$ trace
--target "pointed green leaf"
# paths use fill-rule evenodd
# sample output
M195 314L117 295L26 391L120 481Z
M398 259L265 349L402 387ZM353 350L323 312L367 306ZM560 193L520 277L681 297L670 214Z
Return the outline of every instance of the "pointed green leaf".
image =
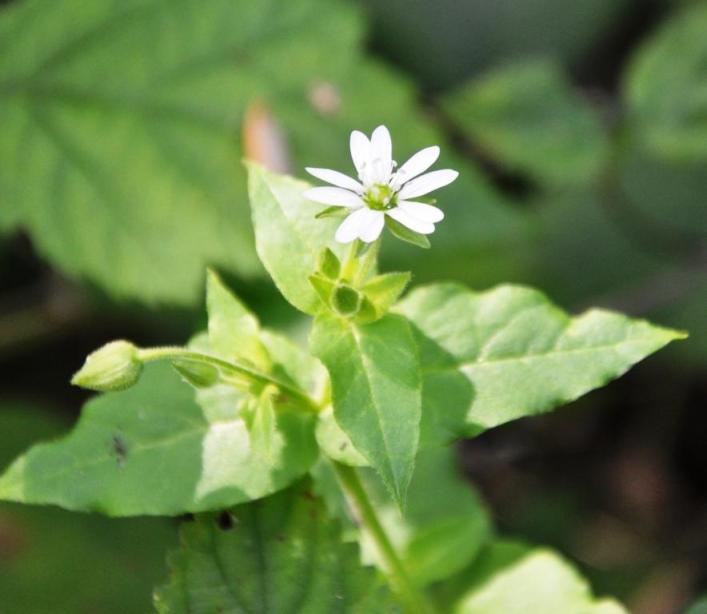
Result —
M418 445L421 413L421 380L418 353L409 323L399 315L389 315L374 323L357 325L331 315L320 315L315 321L310 341L313 353L321 359L330 374L335 419L357 449L376 470L399 504L404 501L405 493L411 477Z
M526 172L542 182L563 185L590 181L601 170L608 153L608 145L604 130L590 107L572 88L571 82L558 64L544 60L535 60L504 67L466 85L446 98L444 106L456 123L470 138L498 161L514 170Z
M268 171L253 163L248 165L250 202L256 239L256 248L259 256L279 290L290 303L305 313L314 314L321 305L321 299L307 278L316 271L320 251L329 244L335 253L340 257L343 250L342 245L334 246L333 239L337 223L330 219L315 219L312 215L314 204L303 197L303 192L309 187L307 183Z
M367 614L371 612L390 613L399 611L386 587L382 585L374 570L360 566L357 548L352 544L342 543L338 523L327 519L322 505L310 492L306 482L258 503L238 506L228 512L198 516L194 522L184 524L181 531L182 545L170 558L171 577L169 583L156 592L155 605L160 614L211 614L218 612L264 614L299 612L310 614L349 613Z
M456 614L525 614L532 612L547 614L629 614L619 603L611 599L597 599L593 597L589 585L568 562L552 551L544 548L534 548L508 541L499 541L490 545L470 568L464 572L463 577L470 584L452 611Z
M388 216L385 216L385 222L386 226L395 237L403 241L425 249L430 249L430 242L426 235L423 235L411 230Z
M272 396L274 391L266 389L258 400L255 409L250 431L252 446L262 457L272 463L273 452L276 448L277 430L277 418Z
M412 479L408 490L406 507L402 514L377 475L370 469L359 469L358 473L377 511L380 520L413 581L419 585L425 585L445 578L467 567L491 536L491 522L486 508L456 467L456 455L453 447L437 447L422 451L418 454ZM339 516L347 528L347 533L360 541L363 561L384 568L383 562L379 560L376 548L369 535L350 520L351 515L329 463L319 462L313 470L316 490L323 496L331 513Z
M340 206L330 206L318 212L315 216L316 219L333 218L341 218L345 217L347 213L347 208Z
M54 504L73 510L96 511L115 516L140 515L172 515L221 507L262 497L283 488L306 472L317 456L313 416L278 405L277 434L268 459L252 446L247 427L233 400L219 406L212 387L199 392L204 409L195 402L192 389L180 381L178 375L166 364L148 365L139 383L128 391L105 394L88 402L77 425L69 435L55 442L36 445L14 462L0 479L0 499L29 503Z
M441 373L453 381L456 391L447 400L446 408L437 406L453 416L465 411L465 426L459 425L461 432L471 435L516 418L548 411L620 376L636 363L673 340L684 338L685 334L611 312L595 309L573 318L553 305L539 292L520 286L501 286L479 294L456 284L437 284L416 289L398 307L429 341L433 351L423 347L422 355L426 386L432 382L438 386ZM466 376L471 387L465 390L459 385L457 371ZM452 401L467 402L465 408L448 405Z
M249 311L222 282L216 273L210 270L207 277L207 303L209 340L211 347L216 354L226 359L246 359L262 369L267 370L269 366L269 357L260 340L260 327L256 316Z

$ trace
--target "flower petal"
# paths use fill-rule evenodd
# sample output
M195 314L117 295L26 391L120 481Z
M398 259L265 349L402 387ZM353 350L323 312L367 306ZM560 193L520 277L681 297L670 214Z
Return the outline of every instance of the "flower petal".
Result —
M444 212L437 207L424 203L405 201L398 201L398 207L400 208L407 214L423 222L430 223L438 223L444 219Z
M330 205L356 208L364 206L364 203L358 195L348 190L336 187L316 187L306 190L304 193L305 198L320 203Z
M359 238L366 243L370 243L376 240L380 235L383 229L385 221L385 216L383 212L369 209L366 209L366 219L359 229Z
M362 181L366 182L364 178L370 169L371 163L371 145L367 136L361 132L356 130L351 132L350 141L350 149L353 162L359 176Z
M349 243L359 237L361 230L368 222L367 212L370 211L366 208L362 208L354 211L345 218L338 228L335 234L335 241L342 243Z
M392 184L396 189L408 181L427 170L438 159L441 149L437 146L430 146L419 151L409 158L398 170L393 177Z
M371 137L371 158L373 169L373 181L381 183L386 183L390 180L390 176L392 172L392 142L390 134L388 130L385 126L381 125L374 130Z
M447 185L454 181L458 176L459 172L449 169L444 169L431 172L420 176L406 183L399 192L398 197L403 200L424 195L432 191Z
M307 167L305 170L314 177L338 187L358 192L363 192L363 187L359 182L343 173L329 169Z
M411 230L412 230L421 234L429 234L433 233L435 229L434 224L422 221L412 216L399 207L386 211L385 213Z

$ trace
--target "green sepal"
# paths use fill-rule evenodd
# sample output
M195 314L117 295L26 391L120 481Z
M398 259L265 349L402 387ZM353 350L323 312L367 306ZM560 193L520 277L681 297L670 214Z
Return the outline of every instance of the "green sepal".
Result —
M347 214L347 209L342 206L330 206L318 212L315 216L314 215L315 219L319 219L339 217L343 217Z
M336 280L339 276L341 269L341 265L337 256L327 247L322 249L319 255L318 262L318 272L329 279Z
M172 365L175 369L185 381L196 388L207 388L216 384L219 379L219 374L218 369L211 365L203 363L198 363L194 361L178 360L173 360Z
M309 276L310 283L326 305L330 305L331 301L331 298L335 288L335 283L330 279L319 274L316 273Z
M385 222L387 227L394 236L399 239L408 243L415 245L424 249L429 249L431 245L427 236L421 234L413 231L386 215Z
M363 286L361 290L374 306L378 317L382 317L398 299L402 294L410 281L412 275L408 272L391 272L374 277Z

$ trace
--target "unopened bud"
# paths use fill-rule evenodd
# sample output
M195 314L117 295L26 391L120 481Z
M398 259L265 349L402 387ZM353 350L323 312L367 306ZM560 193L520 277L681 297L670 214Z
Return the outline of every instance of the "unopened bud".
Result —
M81 369L72 377L71 384L100 392L123 390L135 384L139 378L143 365L139 357L138 348L128 341L118 340L107 344L89 355Z

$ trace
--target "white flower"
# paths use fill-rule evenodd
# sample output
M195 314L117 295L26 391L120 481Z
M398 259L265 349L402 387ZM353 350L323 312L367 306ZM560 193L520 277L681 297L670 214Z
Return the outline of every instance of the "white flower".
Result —
M306 198L319 203L349 208L351 212L340 225L335 235L337 242L348 243L358 238L367 243L375 241L380 235L384 226L386 215L419 234L431 234L435 229L434 224L444 219L443 211L434 206L410 200L447 185L457 178L458 172L450 169L438 170L423 174L438 158L440 151L439 147L433 146L420 150L395 171L396 164L392 158L392 144L389 130L384 126L379 126L373 132L370 139L360 131L352 131L350 141L351 156L358 175L358 181L335 170L319 168L307 168L307 173L336 187L317 187L307 190L304 194Z

